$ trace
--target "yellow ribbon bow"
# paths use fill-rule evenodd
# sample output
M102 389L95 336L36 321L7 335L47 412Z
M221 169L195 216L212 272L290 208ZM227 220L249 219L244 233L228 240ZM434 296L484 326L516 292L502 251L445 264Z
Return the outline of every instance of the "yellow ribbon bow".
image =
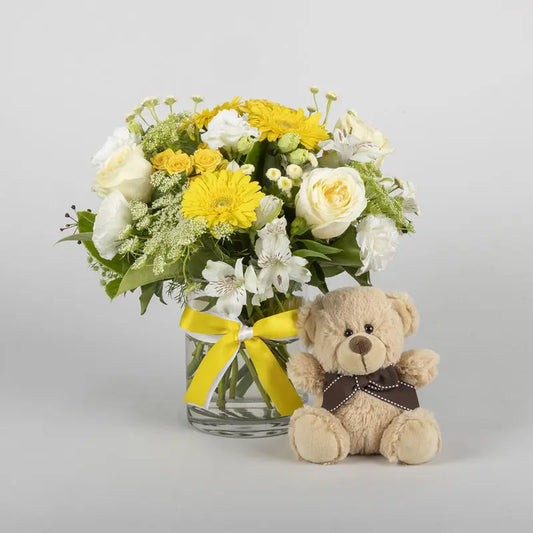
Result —
M186 306L179 325L190 334L221 335L219 339L207 353L196 371L184 398L185 402L207 409L216 387L238 352L241 342L245 345L261 382L280 414L284 416L290 415L298 408L302 406L302 401L285 373L268 347L261 338L277 340L284 339L297 335L296 321L297 311L287 311L258 320L252 327L244 326L238 322L198 311Z

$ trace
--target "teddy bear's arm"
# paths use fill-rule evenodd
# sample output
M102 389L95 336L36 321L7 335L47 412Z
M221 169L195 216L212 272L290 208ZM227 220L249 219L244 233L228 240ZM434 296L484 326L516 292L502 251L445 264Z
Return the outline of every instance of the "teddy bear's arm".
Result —
M407 383L419 388L427 384L433 380L437 374L437 365L439 361L439 355L431 350L427 349L415 349L403 352L396 366L401 379Z
M322 392L324 384L325 374L321 365L311 354L302 352L295 352L290 358L287 364L287 372L288 376L296 388L309 393L316 394Z

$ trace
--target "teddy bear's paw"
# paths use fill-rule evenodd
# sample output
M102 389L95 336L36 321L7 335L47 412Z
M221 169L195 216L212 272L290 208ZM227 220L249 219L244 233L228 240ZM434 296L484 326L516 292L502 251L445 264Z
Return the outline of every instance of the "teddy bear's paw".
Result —
M381 440L380 451L390 462L416 465L430 461L440 450L441 442L440 430L432 414L424 409L418 408L411 411L405 411L393 420L384 432Z
M292 447L299 459L321 464L330 464L335 463L345 458L349 451L349 436L345 429L337 418L325 409L312 407L303 407L294 412L290 422L289 434Z

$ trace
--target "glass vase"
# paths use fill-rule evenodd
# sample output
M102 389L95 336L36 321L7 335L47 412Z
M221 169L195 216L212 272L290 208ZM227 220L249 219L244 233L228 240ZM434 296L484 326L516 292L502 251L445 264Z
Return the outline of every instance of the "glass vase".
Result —
M258 377L252 361L244 345L241 344L238 353L222 378L213 396L208 409L190 405L186 405L188 422L195 428L203 432L228 437L253 438L281 435L287 433L290 417L280 415L261 383ZM188 387L198 367L213 344L200 341L186 334L185 338L186 348L186 378ZM264 340L280 365L285 370L290 354L299 349L299 340L283 341ZM303 402L307 399L305 395L301 395Z

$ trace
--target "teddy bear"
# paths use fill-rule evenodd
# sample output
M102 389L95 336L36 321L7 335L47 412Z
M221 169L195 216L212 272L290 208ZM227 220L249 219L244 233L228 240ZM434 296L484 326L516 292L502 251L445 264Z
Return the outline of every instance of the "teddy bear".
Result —
M405 338L415 332L419 322L417 310L408 295L387 293L375 287L354 287L335 290L318 297L314 302L302 305L299 310L297 324L300 338L306 347L312 347L312 353L296 352L290 358L287 366L288 376L297 388L315 395L315 404L297 409L290 418L289 433L291 445L299 459L322 464L331 464L343 460L347 455L380 453L392 463L417 464L429 461L440 451L441 439L439 427L432 414L419 406L416 390L430 382L436 376L439 357L435 352L426 349L402 351Z

